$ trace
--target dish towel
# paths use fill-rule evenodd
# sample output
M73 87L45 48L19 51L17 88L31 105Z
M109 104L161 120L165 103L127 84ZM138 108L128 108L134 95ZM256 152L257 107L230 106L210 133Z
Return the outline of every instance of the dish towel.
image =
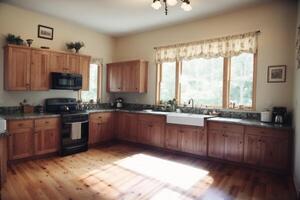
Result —
M81 139L81 123L72 123L71 128L71 138L72 140Z

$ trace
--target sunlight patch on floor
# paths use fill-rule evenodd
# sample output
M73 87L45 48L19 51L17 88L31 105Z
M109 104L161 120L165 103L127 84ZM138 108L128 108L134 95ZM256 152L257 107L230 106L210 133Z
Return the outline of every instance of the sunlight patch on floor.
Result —
M186 190L190 188L199 181L206 177L209 173L208 171L190 166L172 161L167 160L158 158L153 156L142 154L137 154L130 157L125 158L119 161L115 162L118 165L132 171L148 177L153 178L160 181L180 188Z
M169 200L167 199L174 200L182 200L184 198L186 200L191 200L193 199L189 198L182 194L178 192L174 191L170 189L165 188L163 189L157 193L152 197L151 196L150 200Z

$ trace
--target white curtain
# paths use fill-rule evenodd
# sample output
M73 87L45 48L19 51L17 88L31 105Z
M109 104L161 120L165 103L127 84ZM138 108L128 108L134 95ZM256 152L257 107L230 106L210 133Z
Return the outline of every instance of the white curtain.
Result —
M238 55L242 53L257 53L257 40L258 32L252 32L248 33L244 33L244 34L228 36L220 38L206 40L195 42L180 44L154 48L156 49L155 58L156 56L156 63L169 62L173 62L177 61L188 60L198 58L206 58L227 57L234 56Z

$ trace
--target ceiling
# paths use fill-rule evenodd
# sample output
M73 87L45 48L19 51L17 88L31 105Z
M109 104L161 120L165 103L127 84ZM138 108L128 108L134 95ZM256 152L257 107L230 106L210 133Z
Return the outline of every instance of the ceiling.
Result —
M169 8L169 14L165 16L162 8L159 10L155 10L150 6L153 0L3 0L4 2L24 8L77 23L95 30L99 32L108 34L114 36L121 36L130 34L140 32L189 21L217 14L231 10L263 2L269 0L190 0L193 10L189 12L186 12L181 9L179 5Z

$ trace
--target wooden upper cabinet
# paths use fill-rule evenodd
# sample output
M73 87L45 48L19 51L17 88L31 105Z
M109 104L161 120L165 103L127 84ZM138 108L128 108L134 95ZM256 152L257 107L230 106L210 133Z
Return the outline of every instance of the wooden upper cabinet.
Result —
M69 56L68 54L68 60L67 65L68 73L75 73L79 74L80 72L80 57L77 55L70 54Z
M82 90L87 91L89 90L89 85L90 69L90 57L88 56L80 56L79 71L80 74L82 74L83 81L82 84Z
M82 74L83 80L83 90L89 90L89 74L90 56L88 56L70 53L58 52L54 51L28 47L24 46L10 45L6 45L4 48L4 86L5 90L12 91L44 91L49 90L50 82L50 72L73 73Z
M66 53L52 52L50 54L50 71L53 72L59 72L64 73L68 72L67 62L68 60L67 55Z
M107 91L110 92L122 92L123 88L122 90L122 69L121 65L112 64L108 64L107 67Z
M31 55L31 68L30 73L32 78L30 80L30 89L36 91L44 91L49 89L49 65L50 53L46 51L38 50L32 50Z
M31 55L31 51L29 48L23 47L25 48L12 45L9 45L5 47L4 56L4 70L5 76L4 74L5 82L4 80L5 90L12 91L23 91L30 90L30 75Z
M107 65L107 92L118 92L139 93L143 93L147 92L148 67L148 62L139 60L134 60L136 61L128 61L124 62L112 63Z

